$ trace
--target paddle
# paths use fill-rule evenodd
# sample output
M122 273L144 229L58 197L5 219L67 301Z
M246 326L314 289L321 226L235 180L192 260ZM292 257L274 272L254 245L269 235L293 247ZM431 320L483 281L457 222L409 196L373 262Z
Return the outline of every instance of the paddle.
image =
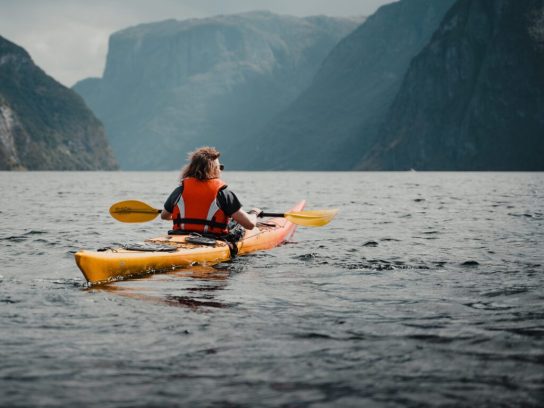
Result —
M127 223L138 223L151 221L157 217L161 212L161 211L150 206L143 202L135 200L120 201L112 205L109 210L112 217L119 221Z
M110 213L112 217L119 221L127 223L137 223L150 221L156 218L162 212L140 201L134 200L128 200L116 203L110 207ZM328 209L324 210L312 210L282 213L270 213L262 212L258 217L281 217L285 218L294 224L312 227L319 227L328 224L335 216L338 210L336 209Z
M338 210L339 209L326 209L322 210L311 210L282 213L271 213L263 212L258 215L260 217L280 217L285 218L294 224L311 227L319 227L328 224L335 216Z

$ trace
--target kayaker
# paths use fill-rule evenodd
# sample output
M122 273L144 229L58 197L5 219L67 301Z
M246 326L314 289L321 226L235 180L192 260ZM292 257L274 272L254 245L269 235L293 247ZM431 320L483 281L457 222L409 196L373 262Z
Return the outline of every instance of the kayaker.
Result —
M186 232L193 232L217 235L226 235L229 231L228 224L232 219L246 229L253 229L257 223L257 216L262 210L254 208L247 212L242 209L242 205L236 195L229 190L225 182L220 179L221 172L225 167L219 162L220 152L213 147L206 146L191 152L188 156L188 164L181 170L180 184L170 195L164 204L164 209L161 213L161 219L173 220L173 231Z

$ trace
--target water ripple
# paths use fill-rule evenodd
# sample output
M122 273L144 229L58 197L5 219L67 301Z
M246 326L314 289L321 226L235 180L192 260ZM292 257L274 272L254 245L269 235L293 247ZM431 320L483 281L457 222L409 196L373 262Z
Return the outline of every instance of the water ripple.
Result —
M3 191L16 191L17 201L7 194L0 195L2 211L0 298L0 405L11 406L271 406L541 406L544 356L544 281L543 174L524 173L318 173L228 173L224 176L246 206L269 204L280 210L305 197L310 208L338 207L342 210L332 223L323 228L299 228L292 241L279 248L208 267L202 266L88 288L72 257L76 251L132 242L163 234L167 226L159 221L135 225L116 223L106 212L112 202L135 197L159 207L176 182L177 172L0 173ZM26 210L20 201L43 210L38 221L25 229Z

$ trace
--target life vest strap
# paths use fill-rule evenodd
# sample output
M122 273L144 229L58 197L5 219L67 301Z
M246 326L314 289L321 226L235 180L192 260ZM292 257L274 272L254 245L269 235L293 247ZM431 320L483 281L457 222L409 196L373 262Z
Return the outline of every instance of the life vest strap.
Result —
M220 223L210 220L201 219L185 218L179 218L175 220L174 220L176 225L186 224L207 225L214 228L225 229L226 229L228 225L224 223Z

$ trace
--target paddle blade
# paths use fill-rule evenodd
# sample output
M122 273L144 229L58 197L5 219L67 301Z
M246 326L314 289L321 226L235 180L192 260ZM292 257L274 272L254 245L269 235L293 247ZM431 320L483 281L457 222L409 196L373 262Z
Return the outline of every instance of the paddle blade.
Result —
M138 223L150 221L156 218L161 211L154 208L140 201L134 200L128 200L116 203L110 207L110 213L112 217L119 221L127 223Z
M335 216L339 209L327 209L325 210L312 210L296 212L289 212L285 213L285 218L294 224L311 227L318 227L323 226L329 223Z

